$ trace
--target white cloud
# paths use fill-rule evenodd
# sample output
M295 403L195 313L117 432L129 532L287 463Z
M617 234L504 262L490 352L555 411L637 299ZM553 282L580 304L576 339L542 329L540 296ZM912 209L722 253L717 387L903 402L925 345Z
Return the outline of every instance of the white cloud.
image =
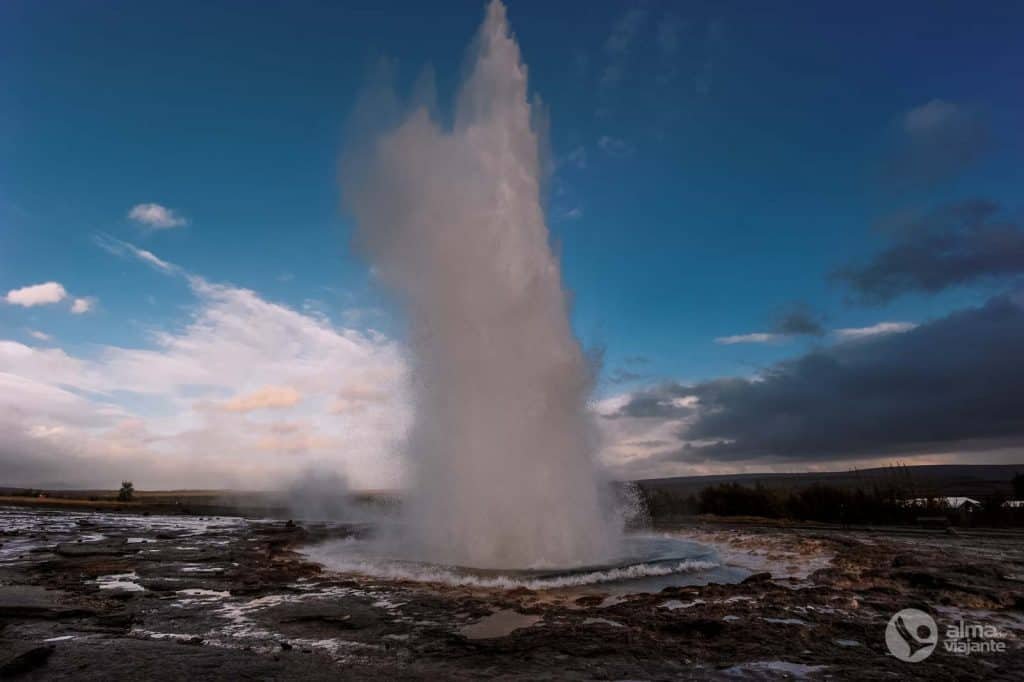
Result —
M778 334L768 333L749 333L751 334L735 335L715 338L715 343L726 345L730 345L748 343L770 343L778 340L782 337Z
M140 347L102 346L85 356L76 356L56 347L35 348L12 340L0 340L0 466L9 482L25 485L57 480L72 484L114 484L122 475L145 487L226 486L254 488L281 486L313 465L347 474L355 487L391 487L402 481L401 443L410 420L405 359L398 344L382 335L335 326L326 320L264 299L251 290L207 282L167 262L170 272L185 276L197 300L189 318L152 334L150 342ZM137 252L121 247L121 254L139 257Z
M907 111L903 119L904 130L911 135L930 134L962 119L966 115L962 108L953 103L937 99L933 99L925 104Z
M881 322L871 326L858 328L843 328L835 330L835 334L842 339L847 340L864 338L884 334L901 333L914 329L918 325L908 322Z
M565 158L565 162L576 168L581 169L587 168L588 162L588 156L586 147L582 146L577 146L568 153Z
M386 377L365 376L361 379L347 384L339 391L335 400L331 406L331 413L339 414L362 411L375 404L385 402L388 398L387 393L379 387L387 383Z
M629 8L615 23L609 36L605 43L604 48L608 60L601 78L601 86L605 89L615 87L626 76L626 63L633 44L644 27L648 14L646 8Z
M248 412L263 409L276 409L292 407L301 402L301 394L290 386L266 386L249 393L234 398L222 404L224 409L234 412Z
M29 335L35 339L40 341L47 342L52 340L52 336L44 332L37 330L29 330Z
M127 216L134 221L154 229L167 229L186 225L188 221L170 209L157 203L142 203L132 207Z
M95 303L95 299L85 297L74 298L71 308L71 312L74 314L84 314L93 310Z
M8 291L5 297L6 302L10 304L25 307L58 303L67 297L67 293L64 287L58 282L51 281L45 283L28 286Z
M633 146L625 140L605 135L598 139L598 146L603 152L612 157L619 158L630 156L634 151Z

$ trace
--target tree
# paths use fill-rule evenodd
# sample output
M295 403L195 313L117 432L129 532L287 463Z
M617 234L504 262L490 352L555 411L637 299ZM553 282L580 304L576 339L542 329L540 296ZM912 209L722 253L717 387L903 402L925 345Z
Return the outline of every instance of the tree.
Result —
M128 502L133 499L134 491L134 487L132 482L127 480L122 482L118 495L118 500L124 502Z
M1012 483L1015 499L1024 499L1024 473L1018 473L1012 478Z

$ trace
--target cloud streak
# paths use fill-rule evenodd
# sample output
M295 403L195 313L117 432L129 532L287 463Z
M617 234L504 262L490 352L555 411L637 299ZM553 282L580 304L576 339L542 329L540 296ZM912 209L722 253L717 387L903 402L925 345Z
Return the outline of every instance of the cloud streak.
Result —
M126 258L134 258L165 274L179 274L183 272L179 267L158 257L154 253L103 233L95 235L94 239L98 246L111 254Z
M776 342L783 338L778 334L763 332L752 333L726 336L715 338L715 343L722 345L751 344L760 344Z
M918 325L908 322L881 322L866 327L852 328L843 328L837 329L833 332L841 339L850 340L862 339L885 334L902 333L913 329Z

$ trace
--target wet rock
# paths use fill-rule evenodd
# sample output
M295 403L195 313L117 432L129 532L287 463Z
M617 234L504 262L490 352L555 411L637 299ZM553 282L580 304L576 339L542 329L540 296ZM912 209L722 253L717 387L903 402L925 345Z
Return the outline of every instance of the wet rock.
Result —
M365 604L349 601L341 609L337 604L321 602L304 602L284 604L268 608L260 614L261 621L276 623L291 637L302 637L319 638L335 636L340 632L357 633L359 638L371 637L384 632L387 624L384 613L378 609Z
M919 566L921 559L915 555L903 553L905 554L900 554L893 557L890 565L894 568L900 568L912 566Z
M716 637L722 634L728 626L720 620L700 619L695 619L691 620L673 620L665 622L658 628L665 632L683 635L690 635L695 634L702 637Z
M316 614L314 615L305 615L281 619L280 622L285 624L302 623L320 623L330 625L337 628L349 630L363 627L348 615L338 615Z
M989 564L959 564L951 569L957 572L971 576L1001 579L1003 571L999 567Z
M75 568L85 577L94 578L104 575L127 573L131 572L135 564L131 562L119 559L115 560L111 560L103 557L89 558L85 560L74 564Z
M60 543L53 550L56 554L67 557L112 556L116 556L137 551L136 548L128 546L124 537L93 542L75 543Z
M744 579L741 584L745 585L761 583L770 582L772 578L772 574L769 572L759 572L751 575Z
M31 671L44 665L53 653L55 647L49 646L38 646L17 654L0 663L0 678L14 677Z
M127 602L135 600L140 593L135 591L123 590L110 590L108 597L116 601Z
M74 616L92 615L96 612L92 609L69 604L65 600L69 597L65 593L47 590L38 586L0 586L0 617L9 618L34 618L51 619Z
M901 570L893 573L893 578L904 581L912 587L934 589L953 587L951 581L947 578L930 571L922 570Z
M821 670L836 679L903 679L950 679L1013 678L1024 665L1024 646L987 659L954 656L941 650L911 669L885 653L882 635L887 617L901 608L915 607L931 611L944 604L1011 621L1024 606L1024 585L998 577L994 565L1007 575L1024 575L1024 550L1017 538L980 539L967 531L959 537L814 531L815 540L833 557L827 568L795 582L752 576L748 583L671 587L659 594L616 595L614 601L597 594L493 591L338 575L309 564L293 549L310 538L301 527L287 528L283 522L192 526L173 532L166 517L153 516L159 531L127 526L131 519L105 518L93 532L156 540L130 546L143 552L111 556L31 555L23 565L0 567L0 582L31 587L34 612L0 618L8 627L0 635L0 661L14 641L36 642L63 633L99 633L61 641L43 668L28 673L29 679L273 679L309 681L323 679L683 679L706 678L730 669L771 677L757 662L786 662ZM498 637L475 640L460 635L460 629L493 613L500 608L540 617L537 623ZM109 573L135 573L148 590L121 604L109 590L98 590L91 574L117 568ZM767 539L775 546L805 547L808 536L789 529L757 531L754 546ZM76 532L52 531L51 543L71 543ZM660 607L670 599L699 605L675 610ZM747 543L755 533L742 528L737 534ZM74 609L93 610L90 617L75 615ZM175 539L171 543L155 539L160 532ZM323 528L321 534L346 532Z
M134 614L128 611L123 611L114 613L104 614L96 617L95 622L102 627L125 629L130 628L135 618Z

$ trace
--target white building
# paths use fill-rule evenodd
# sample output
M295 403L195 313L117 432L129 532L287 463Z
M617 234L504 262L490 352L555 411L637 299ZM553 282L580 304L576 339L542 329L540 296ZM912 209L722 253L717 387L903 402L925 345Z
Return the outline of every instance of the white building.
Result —
M976 509L981 507L981 502L972 498L960 496L949 496L947 497L921 498L908 499L903 502L905 506L923 507L932 506L940 506L955 510L969 510ZM1024 501L1020 501L1023 506Z

